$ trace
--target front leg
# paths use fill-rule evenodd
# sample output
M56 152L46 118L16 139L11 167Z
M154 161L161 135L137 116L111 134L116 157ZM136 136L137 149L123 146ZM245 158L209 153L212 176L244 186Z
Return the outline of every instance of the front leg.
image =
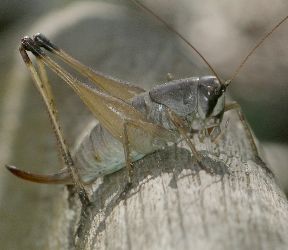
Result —
M198 163L201 163L202 159L202 157L200 153L199 154L193 142L192 141L192 137L191 139L188 135L189 131L186 126L183 120L173 111L169 108L167 106L167 111L170 118L174 125L181 135L183 137L190 148L192 152Z
M220 123L216 125L215 125L212 127L207 129L208 131L208 133L211 139L212 143L217 144L219 143L219 141L224 135L227 130L229 122L229 118L225 123L223 130L222 128L221 130Z
M128 183L131 184L132 182L132 163L130 157L129 139L128 134L128 121L125 121L123 127L123 146L125 158L126 167L127 171L128 179Z
M242 123L244 129L251 146L253 153L255 157L260 159L260 158L257 146L249 125L243 113L240 105L236 102L231 102L233 103L226 104L224 110L224 112L226 112L230 110L237 110L237 114L241 123Z

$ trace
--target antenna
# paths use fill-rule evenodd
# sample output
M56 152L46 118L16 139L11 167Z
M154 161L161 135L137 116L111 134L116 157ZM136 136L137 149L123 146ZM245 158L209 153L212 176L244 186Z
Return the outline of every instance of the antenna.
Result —
M135 3L138 6L151 15L163 24L165 25L165 27L173 33L175 34L191 48L196 52L207 65L216 77L220 83L222 83L221 82L220 78L216 72L210 64L200 52L200 51L195 48L186 38L170 25L163 19L158 15L155 13L150 9L143 4L141 3L137 0L130 0L130 1Z
M267 34L263 36L260 40L250 51L237 68L234 73L230 79L231 80L226 81L225 84L227 86L234 80L239 73L241 69L242 69L244 65L250 57L263 43L278 27L288 19L288 16L286 16L271 29Z

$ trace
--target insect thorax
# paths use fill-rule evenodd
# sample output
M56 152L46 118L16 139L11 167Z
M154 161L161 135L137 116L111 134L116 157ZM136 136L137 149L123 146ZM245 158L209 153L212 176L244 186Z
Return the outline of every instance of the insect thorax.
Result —
M181 117L186 123L186 125L192 130L200 130L212 124L218 123L221 121L224 109L224 92L222 92L221 85L215 77L207 76L203 77L193 77L179 80L171 81L165 84L160 85L140 95L133 98L131 102L135 108L145 114L147 119L162 126L167 129L172 130L176 129L169 116L168 112L168 108Z

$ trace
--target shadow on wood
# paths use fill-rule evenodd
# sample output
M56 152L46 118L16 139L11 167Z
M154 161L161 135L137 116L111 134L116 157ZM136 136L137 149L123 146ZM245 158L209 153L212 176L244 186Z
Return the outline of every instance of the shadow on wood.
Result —
M77 233L76 241L77 249L284 249L287 245L288 219L286 198L275 183L273 175L263 162L253 155L241 123L237 120L238 116L230 112L229 117L231 123L227 132L219 145L214 145L207 140L203 143L198 142L197 146L205 158L204 163L211 171L205 171L200 169L187 149L173 146L148 156L135 163L132 186L127 185L127 178L125 169L104 178L94 186L93 203L91 207L83 209Z

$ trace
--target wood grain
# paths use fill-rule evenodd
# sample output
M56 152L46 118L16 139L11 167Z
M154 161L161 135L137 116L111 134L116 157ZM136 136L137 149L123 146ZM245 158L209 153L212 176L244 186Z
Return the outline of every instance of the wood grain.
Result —
M197 147L205 157L204 163L211 171L206 171L199 168L184 145L173 146L148 156L136 163L134 169L133 183L131 187L127 186L125 170L116 173L106 177L102 181L94 185L93 204L88 208L84 208L77 233L76 249L286 249L287 245L288 222L287 201L284 195L275 183L273 175L264 163L253 155L243 127L234 111L229 113L230 124L228 130L219 145L213 145L207 140L203 143L197 143Z

